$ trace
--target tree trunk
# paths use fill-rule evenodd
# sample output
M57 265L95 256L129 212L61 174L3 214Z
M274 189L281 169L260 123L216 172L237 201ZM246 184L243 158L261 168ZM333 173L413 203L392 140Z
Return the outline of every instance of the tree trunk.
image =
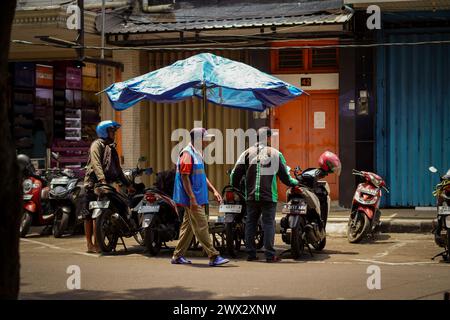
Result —
M12 140L8 113L10 102L7 93L8 57L9 52L12 21L14 17L16 4L16 0L0 0L0 7L1 16L0 23L0 136L0 161L2 173L0 180L0 203L1 207L0 212L0 299L17 299L19 292L20 275L19 252L19 227L22 203L21 197L20 182L16 157L15 147Z

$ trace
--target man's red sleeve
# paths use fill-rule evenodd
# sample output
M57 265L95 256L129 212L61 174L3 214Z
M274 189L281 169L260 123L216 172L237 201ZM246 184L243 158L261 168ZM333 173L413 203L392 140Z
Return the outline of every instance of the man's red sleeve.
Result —
M193 165L192 164L192 158L190 154L188 152L184 152L181 157L180 162L180 174L191 174Z

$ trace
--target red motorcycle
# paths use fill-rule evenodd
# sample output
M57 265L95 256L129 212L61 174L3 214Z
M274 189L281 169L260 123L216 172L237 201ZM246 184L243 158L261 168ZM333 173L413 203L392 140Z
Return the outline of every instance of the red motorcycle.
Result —
M383 189L388 193L389 191L386 186L385 182L381 177L374 173L370 172L353 170L352 175L360 176L366 181L359 184L355 192L353 199L350 218L348 223L347 236L350 243L358 243L366 236L375 232L381 224L380 221L381 213L379 209L379 206L382 195L381 189Z
M47 209L48 203L49 187L46 186L45 178L41 178L36 175L30 175L24 179L22 184L23 188L23 196L24 204L21 224L20 225L20 236L25 237L28 233L31 226L47 226L53 224L54 214L47 214L48 210Z

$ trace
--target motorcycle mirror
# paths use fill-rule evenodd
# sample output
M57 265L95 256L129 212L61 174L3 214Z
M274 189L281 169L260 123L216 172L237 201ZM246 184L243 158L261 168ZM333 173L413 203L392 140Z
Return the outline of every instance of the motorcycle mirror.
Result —
M147 175L151 175L153 172L153 168L148 168L145 170L145 174Z
M147 158L145 156L141 156L138 160L138 162L143 162L147 161Z
M438 171L434 166L430 166L429 169L429 171L433 173L437 173Z

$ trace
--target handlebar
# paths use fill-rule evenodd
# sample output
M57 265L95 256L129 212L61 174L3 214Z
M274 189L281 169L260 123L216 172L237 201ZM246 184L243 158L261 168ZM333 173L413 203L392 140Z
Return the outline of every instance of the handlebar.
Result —
M352 168L352 173L353 175L364 176L364 174L360 171L353 169Z

